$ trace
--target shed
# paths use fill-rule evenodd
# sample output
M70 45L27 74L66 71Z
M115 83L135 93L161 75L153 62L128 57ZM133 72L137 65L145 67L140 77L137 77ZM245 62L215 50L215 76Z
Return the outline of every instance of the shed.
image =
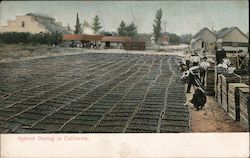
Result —
M247 35L244 34L239 28L235 27L232 27L228 28L224 28L220 30L217 34L217 43L218 49L219 51L223 49L228 53L232 53L237 52L241 50L241 51L246 52L248 51L248 39Z
M113 46L119 48L123 47L124 49L124 43L131 42L132 42L132 38L131 37L123 36L105 36L100 40L103 42L105 42L107 48L108 46L108 48L111 47L111 43L112 43L116 44Z
M82 35L76 34L67 34L63 35L63 36L62 40L65 41L72 41L72 40L76 41L80 41L82 39Z
M201 53L204 49L204 51L210 51L207 49L216 42L216 35L206 27L204 28L199 31L191 38L190 45L192 51L195 52Z

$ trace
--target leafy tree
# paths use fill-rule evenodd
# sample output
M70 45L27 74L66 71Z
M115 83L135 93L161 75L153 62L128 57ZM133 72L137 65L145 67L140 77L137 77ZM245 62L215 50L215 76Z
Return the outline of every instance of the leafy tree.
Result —
M161 35L161 29L162 31L161 25L161 21L163 12L162 12L161 8L158 10L157 11L155 17L154 23L156 24L153 24L153 31L155 39L155 43L158 43L159 39Z
M172 33L170 34L169 35L169 43L172 44L179 44L180 42L180 37L177 35Z
M132 22L131 24L126 27L125 26L125 31L127 34L127 36L132 37L136 36L137 34L137 26Z
M184 34L180 36L180 42L184 44L190 44L190 41L192 37L192 34Z
M71 29L69 23L67 25L67 30L70 31L71 31Z
M76 22L75 29L74 33L76 34L80 34L81 30L81 25L79 19L78 14L77 12Z
M123 20L121 23L122 24L120 24L118 29L117 29L119 36L127 36L127 34L126 30L127 32L126 28L126 24Z
M4 33L0 33L0 43L3 44L49 44L49 45L53 44L57 44L61 42L62 40L62 35L61 35L58 33L51 33L53 34L45 33L33 34L26 32L8 32Z
M98 16L96 15L93 19L92 28L95 34L103 27L100 25L100 20Z

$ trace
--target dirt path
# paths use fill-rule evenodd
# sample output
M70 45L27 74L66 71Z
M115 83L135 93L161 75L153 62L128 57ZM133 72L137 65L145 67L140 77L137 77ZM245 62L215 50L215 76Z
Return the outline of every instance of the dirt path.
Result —
M244 132L244 129L241 127L239 122L233 120L223 109L216 101L214 97L210 96L207 96L207 102L205 106L202 110L196 111L192 104L189 102L188 106L190 107L191 117L191 126L192 132ZM193 93L192 91L191 93L187 93L186 96L188 100L191 100Z

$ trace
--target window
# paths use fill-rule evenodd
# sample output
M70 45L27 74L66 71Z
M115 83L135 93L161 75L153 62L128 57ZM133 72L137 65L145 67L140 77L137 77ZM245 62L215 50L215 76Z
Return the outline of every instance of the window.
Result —
M202 43L202 48L206 47L205 46L205 43L203 41Z
M25 27L25 23L26 22L22 21L22 27Z

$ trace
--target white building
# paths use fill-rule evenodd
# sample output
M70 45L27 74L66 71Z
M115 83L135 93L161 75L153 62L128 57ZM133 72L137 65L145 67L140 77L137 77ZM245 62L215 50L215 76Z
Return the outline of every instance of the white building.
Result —
M241 51L246 52L248 51L248 39L247 35L246 35L240 30L236 27L232 27L228 28L224 28L220 30L217 34L217 46L219 51L223 49L227 52L237 52L241 50Z
M206 27L202 29L194 35L191 39L190 43L191 51L193 52L202 53L204 51L208 51L208 48L210 48L212 44L213 46L216 41L216 35Z
M10 20L6 26L1 26L0 28L0 32L21 32L40 33L52 33L69 34L70 32L61 25L63 24L59 22L55 22L55 19L47 16L31 13L21 16L16 16L16 19L14 20Z

